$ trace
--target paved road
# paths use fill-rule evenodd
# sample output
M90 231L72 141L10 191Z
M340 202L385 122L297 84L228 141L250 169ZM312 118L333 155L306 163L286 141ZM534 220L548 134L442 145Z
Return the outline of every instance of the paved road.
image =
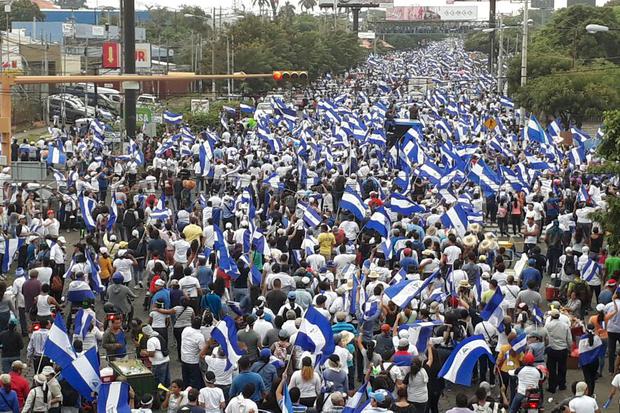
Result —
M581 370L569 370L567 376L567 382L569 386L569 390L556 393L552 395L545 392L545 397L546 411L549 412L562 400L569 396L570 388L570 382L583 380L583 376ZM475 387L466 387L449 383L440 402L440 411L445 411L453 407L456 394L459 392L464 392L470 396L474 395ZM602 377L597 381L596 392L598 402L602 406L610 391L611 387L610 385L612 377L607 371L607 365ZM171 374L171 379L181 378L181 364L177 357L176 346L174 340L170 340ZM145 320L147 316L144 311L141 304L144 297L144 290L136 290L138 297L135 301L135 317ZM72 245L79 240L79 231L73 231L68 234L63 234L67 239L67 245ZM522 240L516 237L514 240L518 251L522 250ZM98 301L96 307L98 314L103 314L102 303ZM549 280L546 276L543 282L543 288ZM499 387L494 388L495 395L498 395ZM496 228L492 226L488 230L493 230ZM550 396L553 400L549 403ZM500 240L509 240L503 238ZM541 292L544 297L544 291Z

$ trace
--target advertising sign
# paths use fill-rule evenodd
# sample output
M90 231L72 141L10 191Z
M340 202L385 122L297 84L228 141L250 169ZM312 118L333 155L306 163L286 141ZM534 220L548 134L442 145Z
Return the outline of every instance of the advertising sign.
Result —
M103 42L102 49L102 64L104 68L115 69L120 67L120 44L116 42Z
M456 21L477 20L477 6L408 6L406 7L395 7L386 9L386 21Z
M136 60L135 64L137 69L151 69L151 43L136 43L135 48L135 52Z

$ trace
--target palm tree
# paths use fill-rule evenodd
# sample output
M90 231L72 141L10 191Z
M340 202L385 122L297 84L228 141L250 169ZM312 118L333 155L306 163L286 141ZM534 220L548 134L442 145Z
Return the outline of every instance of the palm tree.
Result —
M287 0L285 4L281 7L280 12L280 16L282 16L288 19L292 19L292 18L295 14L295 6L293 5Z
M315 6L316 8L317 2L316 0L300 0L300 2L299 3L301 8L306 10L306 11L314 9Z
M262 12L265 7L267 7L268 3L268 0L252 0L252 5L253 7L258 5L259 9L259 15L262 15Z

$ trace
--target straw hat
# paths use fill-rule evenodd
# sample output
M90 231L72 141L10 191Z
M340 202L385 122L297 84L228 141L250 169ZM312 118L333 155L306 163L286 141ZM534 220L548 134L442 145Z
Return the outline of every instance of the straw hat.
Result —
M461 288L471 288L471 286L468 281L469 280L460 280L459 283L458 287Z
M463 239L463 245L467 247L475 247L478 243L478 238L473 234L468 234L470 235L466 235Z
M476 234L480 232L481 231L481 227L480 224L476 223L473 223L468 225L468 230L473 233Z
M354 336L354 334L348 331L343 331L339 333L340 335L340 342L341 342L345 345L346 345L353 340Z

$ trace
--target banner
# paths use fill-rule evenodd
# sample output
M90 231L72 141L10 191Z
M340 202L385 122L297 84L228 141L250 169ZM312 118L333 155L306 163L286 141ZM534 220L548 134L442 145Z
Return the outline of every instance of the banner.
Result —
M477 6L408 6L406 7L395 7L386 9L386 21L450 21L477 20Z

